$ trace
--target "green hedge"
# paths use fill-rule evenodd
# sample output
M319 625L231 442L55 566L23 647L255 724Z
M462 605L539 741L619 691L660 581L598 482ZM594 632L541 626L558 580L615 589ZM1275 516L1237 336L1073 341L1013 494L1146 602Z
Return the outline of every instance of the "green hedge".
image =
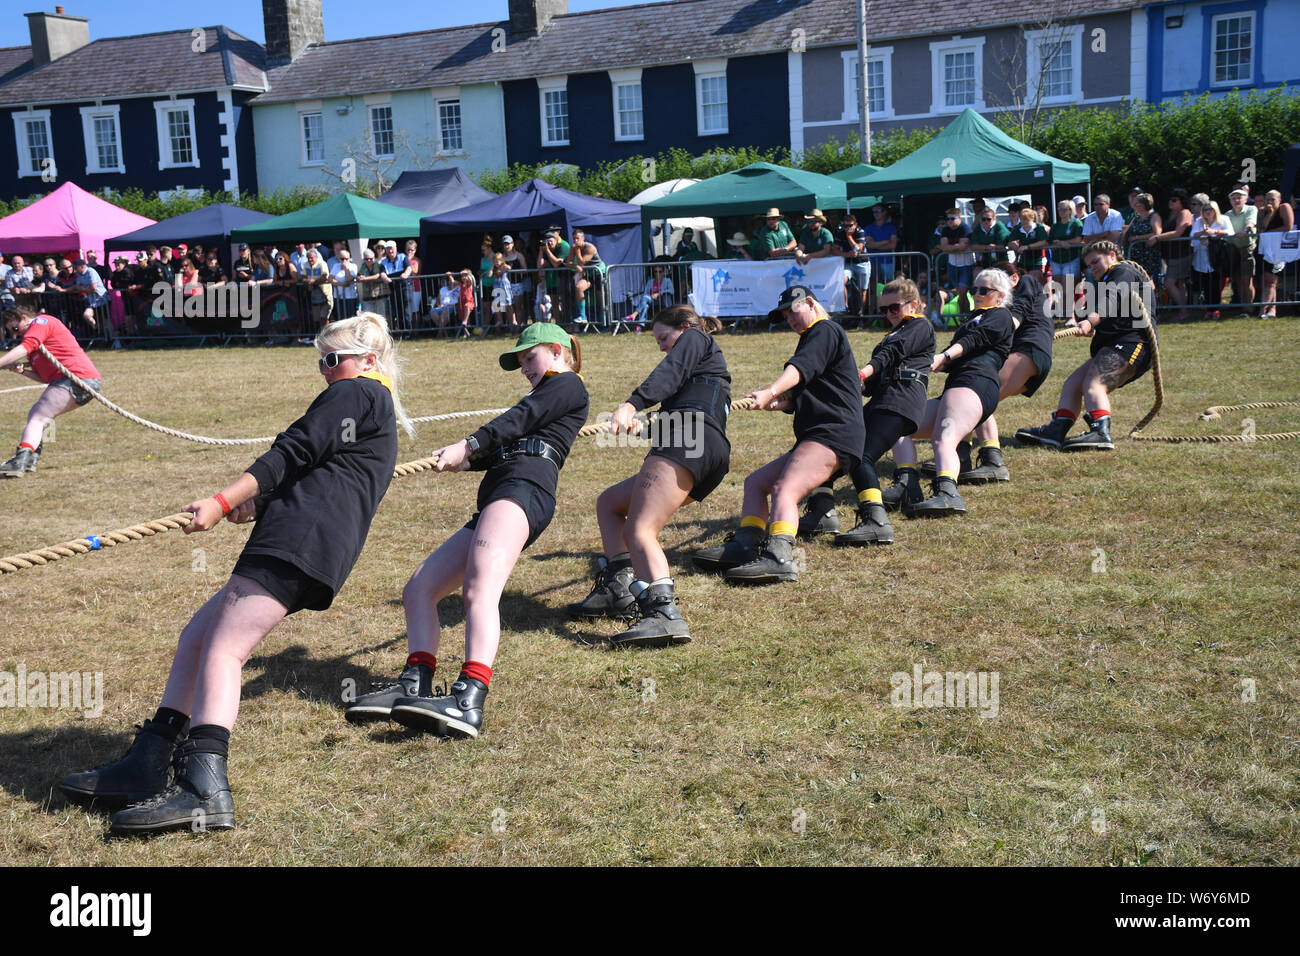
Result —
M106 190L97 195L127 210L155 220L161 220L220 202L273 215L280 215L315 204L331 196L334 192L328 188L300 186L290 190L278 190L263 194L233 194L223 191L214 193L205 191L193 198L185 194L170 194L165 200L156 193L145 193L137 188L120 193ZM0 217L10 214L43 197L42 193L7 202L0 200Z

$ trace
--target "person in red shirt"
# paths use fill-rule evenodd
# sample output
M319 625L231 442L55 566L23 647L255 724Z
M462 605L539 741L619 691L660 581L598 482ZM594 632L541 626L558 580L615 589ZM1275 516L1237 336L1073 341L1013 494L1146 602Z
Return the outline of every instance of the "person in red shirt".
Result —
M43 431L57 416L92 401L92 394L61 374L39 350L41 345L70 371L96 392L101 388L101 375L65 325L55 317L38 312L32 296L18 296L15 306L3 309L3 322L8 338L21 338L21 343L0 357L0 369L8 368L48 385L30 411L15 455L0 465L0 476L19 477L35 471L42 447Z

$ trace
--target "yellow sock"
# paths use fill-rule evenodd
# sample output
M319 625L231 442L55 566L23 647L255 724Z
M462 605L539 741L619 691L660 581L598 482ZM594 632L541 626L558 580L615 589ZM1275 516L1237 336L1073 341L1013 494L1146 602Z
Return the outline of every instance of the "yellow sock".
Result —
M882 492L877 488L868 488L858 493L858 498L859 502L875 503L879 504L883 503Z
M915 471L919 470L919 465L916 463L903 463L896 466L896 470L910 470Z
M955 471L944 470L936 472L936 478L948 478L955 481L957 477L957 472Z
M990 439L981 442L978 447L981 449L986 448L1000 448L1000 441L995 439Z
M761 517L751 515L742 517L741 527L755 527L766 530L767 526L767 522Z
M777 521L772 521L769 526L769 535L787 535L791 537L795 537L797 530L797 524L793 522Z

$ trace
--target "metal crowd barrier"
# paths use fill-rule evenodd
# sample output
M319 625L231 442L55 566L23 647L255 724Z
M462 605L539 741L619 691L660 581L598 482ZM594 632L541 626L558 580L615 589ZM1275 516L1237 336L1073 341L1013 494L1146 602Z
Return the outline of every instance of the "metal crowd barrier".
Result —
M1266 259L1256 233L1254 253L1237 252L1229 238L1203 235L1158 241L1151 246L1142 238L1124 243L1124 256L1145 266L1156 284L1157 313L1216 315L1230 309L1258 314L1267 309L1295 312L1300 303L1300 263L1294 261L1275 264ZM1239 267L1247 254L1253 262L1247 269L1251 274L1243 276ZM1185 277L1170 274L1180 269L1174 263L1186 261Z

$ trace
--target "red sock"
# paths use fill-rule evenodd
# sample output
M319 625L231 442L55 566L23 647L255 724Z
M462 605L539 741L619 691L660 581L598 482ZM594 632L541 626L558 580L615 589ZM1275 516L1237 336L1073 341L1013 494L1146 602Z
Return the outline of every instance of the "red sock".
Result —
M1095 421L1103 417L1107 417L1111 414L1109 410L1099 409L1090 413L1090 417Z
M470 660L465 662L461 669L461 677L472 678L481 682L486 686L490 686L492 668L480 662Z
M437 662L436 657L432 654L428 652L413 652L407 657L406 666L419 665L424 665L435 671Z
M1077 413L1072 410L1065 408L1059 408L1055 413L1055 417L1068 419L1074 422L1077 418Z
M36 450L35 446L27 442L20 442L19 448L21 449L25 448L32 451Z

